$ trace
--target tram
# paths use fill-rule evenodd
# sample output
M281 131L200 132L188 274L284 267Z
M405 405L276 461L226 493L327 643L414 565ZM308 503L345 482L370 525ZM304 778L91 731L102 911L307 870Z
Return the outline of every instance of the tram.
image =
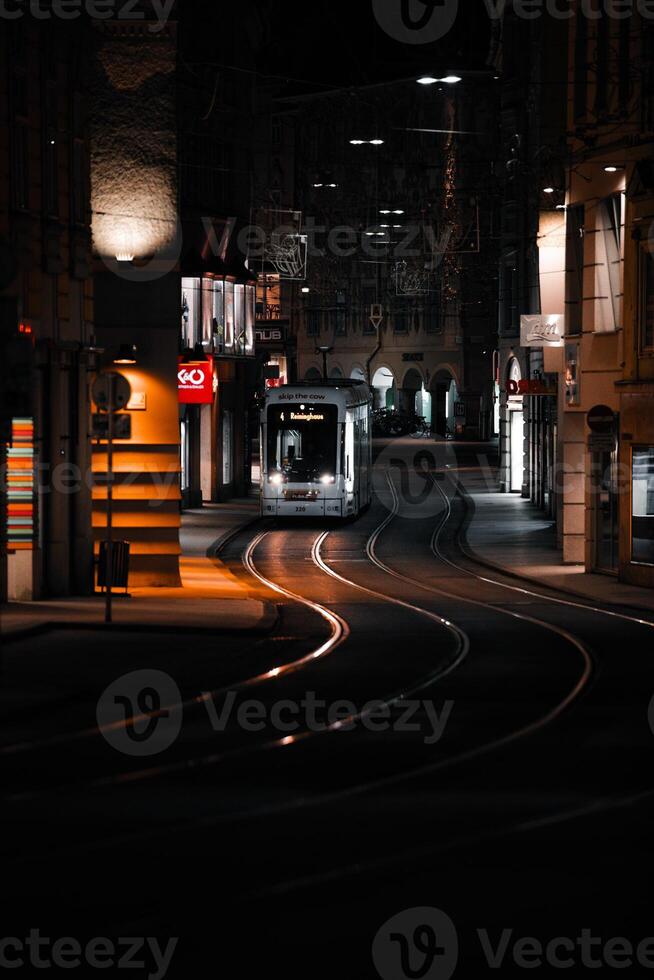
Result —
M263 516L297 517L318 516L341 518L356 516L370 504L372 475L371 411L372 399L369 387L361 380L339 380L302 382L268 389L261 415L261 512Z

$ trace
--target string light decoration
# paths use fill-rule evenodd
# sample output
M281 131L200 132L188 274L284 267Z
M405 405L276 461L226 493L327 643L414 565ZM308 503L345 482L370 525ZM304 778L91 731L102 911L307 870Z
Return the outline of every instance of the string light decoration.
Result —
M451 230L451 238L455 241L461 240L462 232L460 210L457 199L457 157L453 132L449 132L445 137L442 200L442 207L444 220ZM461 270L461 261L459 256L447 251L443 258L442 269L442 296L445 303L454 301L458 294L458 287ZM447 125L450 130L455 130L455 108L453 99L449 99L447 106Z

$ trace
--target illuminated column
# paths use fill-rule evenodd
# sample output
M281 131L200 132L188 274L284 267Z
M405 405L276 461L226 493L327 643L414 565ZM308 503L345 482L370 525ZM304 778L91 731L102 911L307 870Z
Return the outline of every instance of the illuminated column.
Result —
M131 438L116 441L114 498L115 538L130 541L130 585L179 585L180 468L177 363L180 322L179 226L177 214L177 173L176 114L174 76L176 56L175 28L171 23L156 33L146 21L122 23L110 20L97 22L98 44L92 98L91 170L95 269L95 318L97 343L105 349L104 364L125 374L133 390ZM106 529L106 448L102 443L94 446L93 522L96 552ZM136 364L112 363L121 344L136 346Z

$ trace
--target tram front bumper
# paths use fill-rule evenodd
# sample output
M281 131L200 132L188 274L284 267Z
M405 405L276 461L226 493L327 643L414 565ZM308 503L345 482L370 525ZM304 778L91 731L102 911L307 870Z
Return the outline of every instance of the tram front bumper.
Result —
M343 507L341 499L320 498L316 500L312 500L273 498L262 498L262 515L267 516L294 516L298 517L307 516L341 517L343 513Z

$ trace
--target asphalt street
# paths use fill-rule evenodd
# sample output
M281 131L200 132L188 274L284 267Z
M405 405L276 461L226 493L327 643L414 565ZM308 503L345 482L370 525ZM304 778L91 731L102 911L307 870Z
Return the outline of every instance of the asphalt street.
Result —
M180 937L167 976L256 976L373 978L381 975L372 942L387 919L407 909L433 906L447 914L457 930L459 969L467 964L481 977L490 969L478 930L487 930L494 948L505 929L517 937L577 937L585 927L599 936L639 940L654 934L651 894L652 735L647 714L654 690L653 625L632 610L598 606L494 572L474 562L465 546L465 524L473 518L458 481L484 463L489 447L435 443L424 437L377 444L373 504L358 520L345 524L260 522L235 535L215 558L246 583L251 595L277 603L278 620L269 634L121 630L63 629L6 644L0 692L4 935L22 935L37 926L44 935ZM525 972L508 952L500 975ZM134 671L143 672L132 690L113 683ZM545 962L539 975L559 975L556 966Z

